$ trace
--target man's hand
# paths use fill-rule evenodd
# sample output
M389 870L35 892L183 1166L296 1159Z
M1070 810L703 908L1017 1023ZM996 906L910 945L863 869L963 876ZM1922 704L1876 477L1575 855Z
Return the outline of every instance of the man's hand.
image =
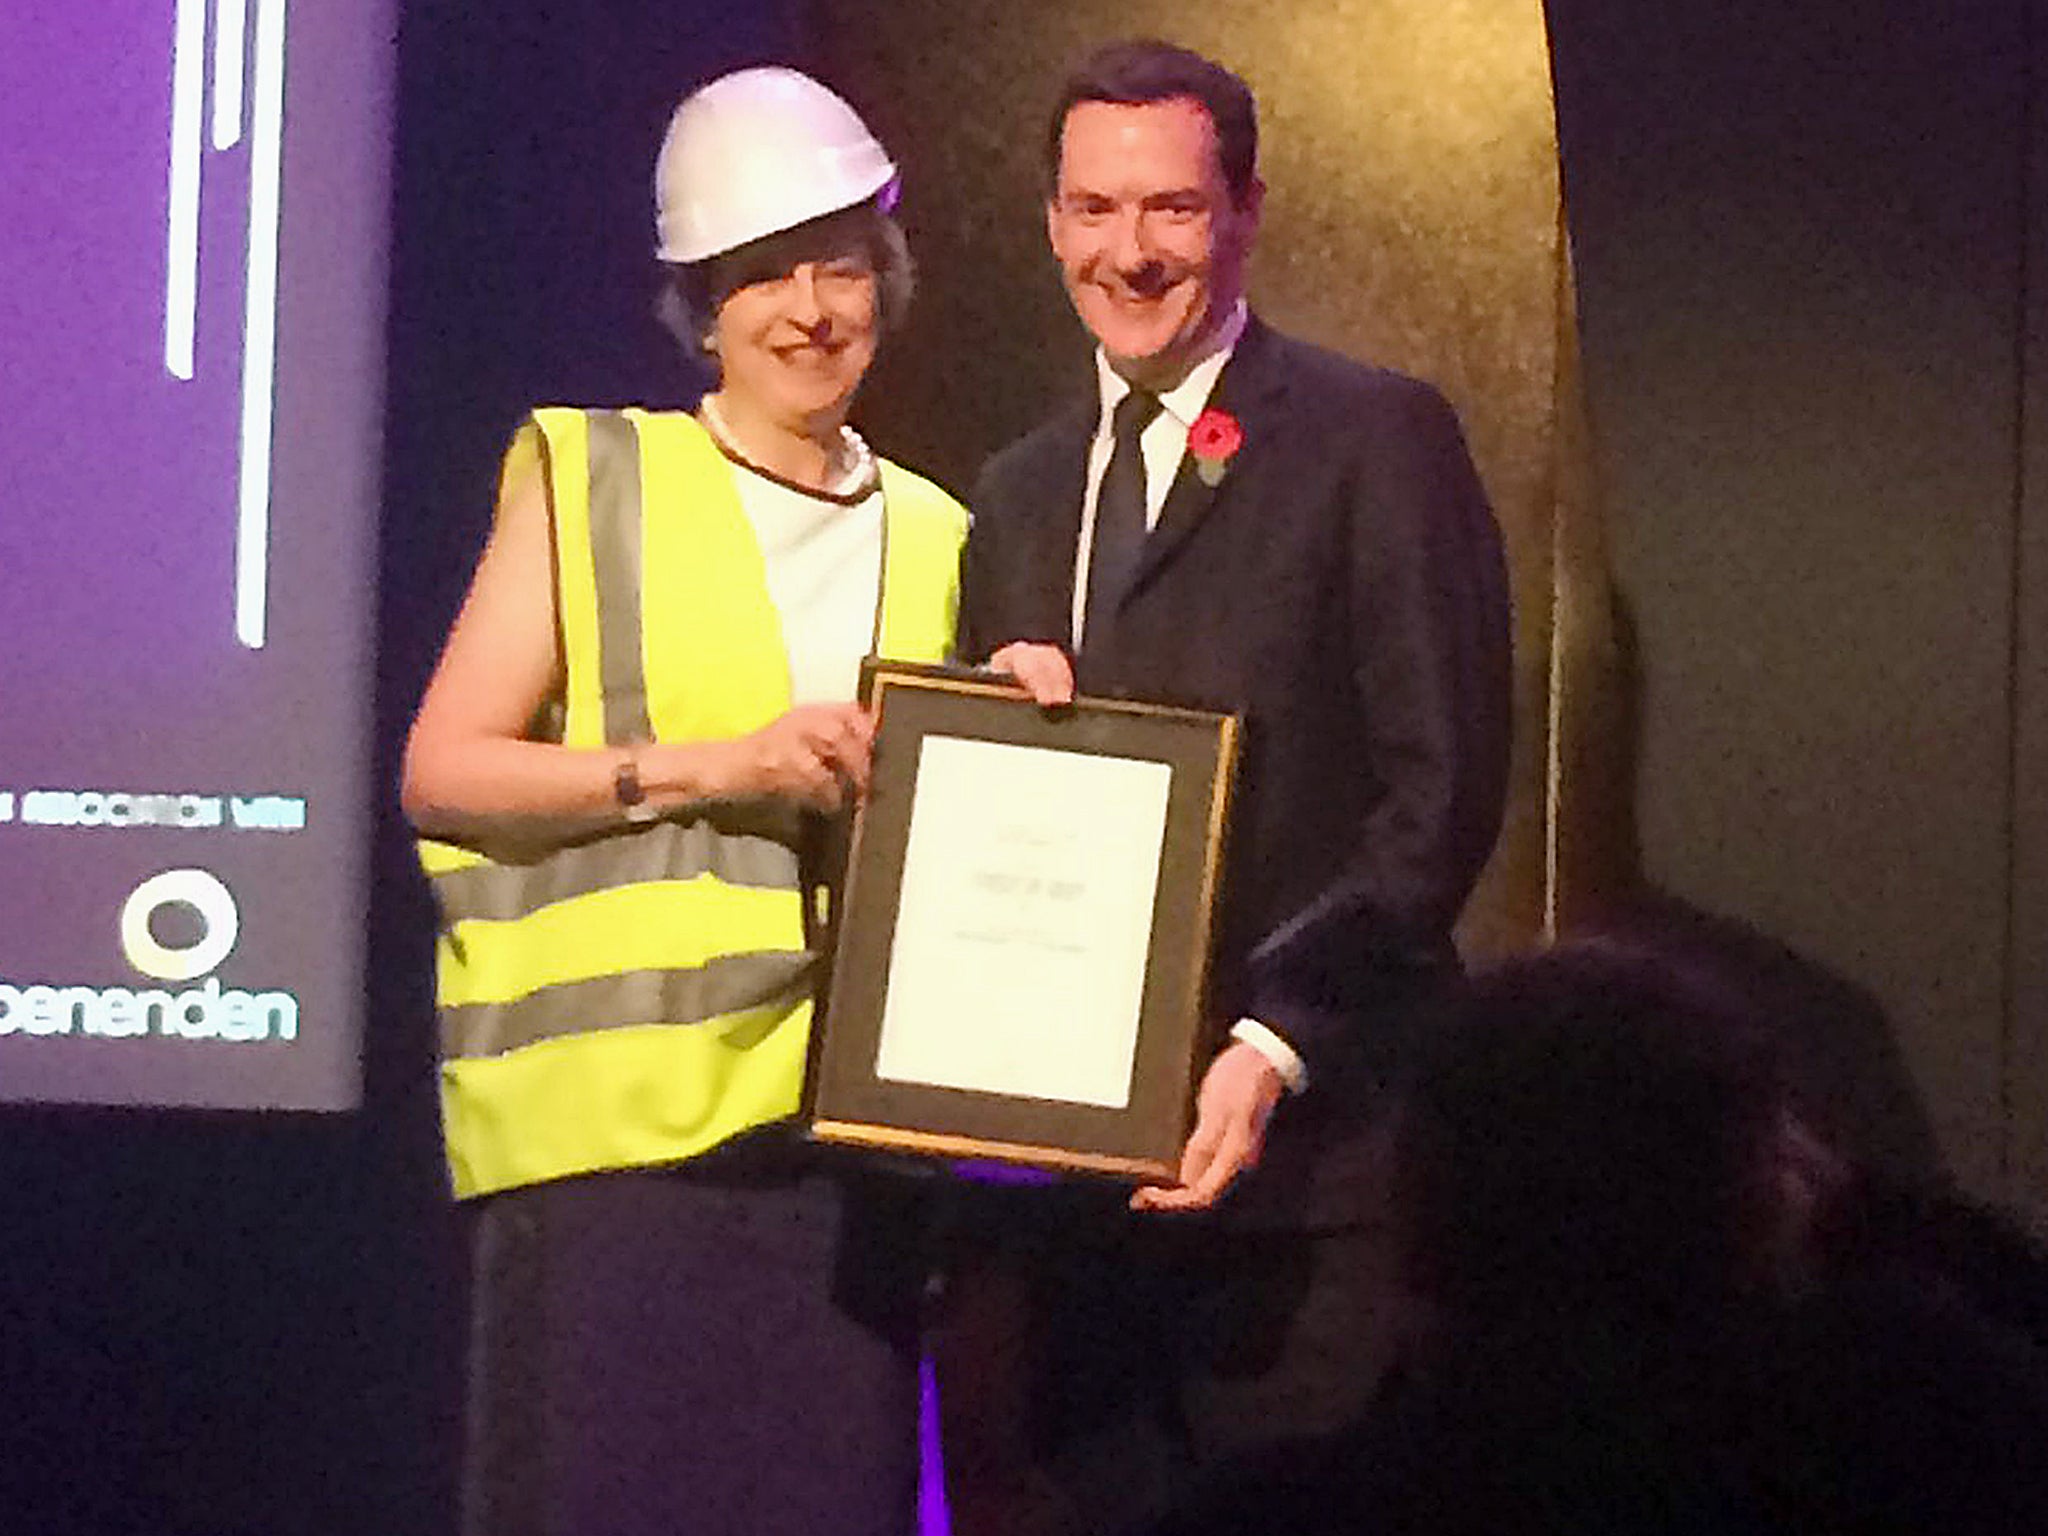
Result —
M1043 642L1017 641L1002 646L989 658L988 665L993 670L1007 674L1028 691L1041 707L1061 706L1072 702L1075 691L1072 666L1065 652L1058 646Z
M1183 1211L1213 1207L1242 1171L1256 1165L1262 1150L1267 1124L1285 1089L1280 1073L1254 1046L1235 1040L1211 1062L1198 1092L1196 1124L1182 1155L1177 1188L1144 1187L1134 1193L1129 1204L1133 1210Z

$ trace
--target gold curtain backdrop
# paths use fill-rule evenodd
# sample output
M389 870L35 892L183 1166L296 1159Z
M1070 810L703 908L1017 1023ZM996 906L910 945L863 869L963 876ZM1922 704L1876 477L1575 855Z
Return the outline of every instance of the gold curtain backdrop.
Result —
M1588 496L1547 37L1541 0L1337 0L1277 7L1251 0L1200 7L1077 0L894 0L885 8L828 4L823 5L827 67L881 132L906 168L905 222L920 266L921 293L908 332L883 360L864 419L883 446L964 489L981 457L1040 416L1085 360L1086 339L1069 312L1043 238L1045 112L1066 68L1095 45L1120 36L1161 35L1221 59L1246 77L1259 97L1266 213L1250 284L1254 306L1275 325L1338 350L1434 381L1457 406L1507 540L1515 600L1516 736L1506 828L1460 931L1467 953L1482 955L1529 943L1590 910L1626 876L1626 774L1620 772L1604 560Z

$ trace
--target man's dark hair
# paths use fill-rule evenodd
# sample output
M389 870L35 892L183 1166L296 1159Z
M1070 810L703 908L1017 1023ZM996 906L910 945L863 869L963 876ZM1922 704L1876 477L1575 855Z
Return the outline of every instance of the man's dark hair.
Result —
M1219 64L1188 49L1150 38L1108 44L1088 57L1067 78L1050 119L1047 146L1048 186L1056 189L1065 121L1072 108L1087 102L1139 105L1189 97L1202 106L1215 126L1220 166L1234 204L1245 204L1256 176L1257 130L1255 98L1244 80Z

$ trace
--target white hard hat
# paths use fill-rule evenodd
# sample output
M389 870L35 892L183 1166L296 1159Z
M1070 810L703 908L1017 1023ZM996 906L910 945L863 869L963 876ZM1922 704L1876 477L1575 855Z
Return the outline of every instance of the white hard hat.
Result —
M780 67L757 67L725 75L685 98L671 119L656 166L655 179L659 260L675 263L695 262L870 199L894 182L897 169L854 111L838 96L803 73Z

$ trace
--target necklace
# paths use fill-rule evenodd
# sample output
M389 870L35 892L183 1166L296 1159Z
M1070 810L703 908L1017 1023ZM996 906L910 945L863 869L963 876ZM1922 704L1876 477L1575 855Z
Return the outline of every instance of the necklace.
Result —
M829 455L822 488L803 485L758 463L737 444L736 437L712 395L706 394L699 402L699 414L715 442L729 459L754 473L797 490L835 500L853 502L865 499L872 491L877 475L873 453L858 433L842 423L837 440Z

